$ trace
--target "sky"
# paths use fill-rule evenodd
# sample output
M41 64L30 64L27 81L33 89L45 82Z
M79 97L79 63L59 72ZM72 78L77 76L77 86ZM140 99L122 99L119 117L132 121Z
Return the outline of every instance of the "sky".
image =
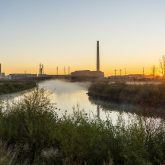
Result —
M64 69L62 68L70 66L71 71L85 69L96 70L96 41L100 40L100 58L101 70L105 72L106 75L114 75L114 69L122 69L126 68L128 73L142 73L143 67L145 68L145 73L150 75L152 66L154 65L158 66L161 58L165 53L165 0L27 0L0 0L0 61L3 67L3 71L7 73L38 73L39 63L43 63L45 68L45 73L50 74L56 74L56 67L59 66L59 71L62 75Z

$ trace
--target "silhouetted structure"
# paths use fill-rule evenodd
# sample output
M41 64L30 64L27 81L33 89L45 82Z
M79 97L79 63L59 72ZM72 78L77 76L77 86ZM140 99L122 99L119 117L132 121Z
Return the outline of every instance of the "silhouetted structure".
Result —
M104 77L104 73L100 71L96 71L84 70L79 70L81 71L76 71L71 73L71 76L74 77L82 77L97 78L103 78Z
M115 71L115 76L117 76L117 70L115 68L114 73Z
M102 78L104 77L104 73L101 71L100 70L100 61L99 46L99 41L97 41L97 47L96 62L96 71L85 70L81 70L77 71L71 73L71 77L74 79L82 79L80 78L87 80L89 79Z
M125 77L127 74L126 68L125 67Z
M70 73L70 67L68 65L68 76Z
M64 66L64 75L66 75L66 68Z
M2 73L2 66L0 62L0 79L4 79L5 77L5 73Z
M37 74L27 74L18 73L14 74L9 74L8 77L10 79L15 79L13 80L19 79L23 79L36 78L37 76Z
M143 68L143 77L145 75L144 66Z
M122 70L120 68L120 77L122 74Z
M57 65L56 71L57 73L56 74L58 75L58 67Z
M155 64L152 68L152 75L154 79L155 77L156 69Z
M96 67L96 71L100 71L100 58L99 45L99 41L97 41L97 58Z
M123 75L113 76L109 76L108 79L112 81L120 80L121 82L121 80L126 81L137 81L135 80L140 81L149 80L154 77L150 76L150 77L145 75L145 76L142 74L126 74L128 75Z
M163 80L165 77L165 55L163 55L160 61L160 67L159 65L160 69L160 72L162 75Z
M47 77L49 76L44 73L44 66L45 65L41 64L39 66L39 72L38 77Z
M40 64L39 67L39 75L43 75L44 73L44 68L43 64Z

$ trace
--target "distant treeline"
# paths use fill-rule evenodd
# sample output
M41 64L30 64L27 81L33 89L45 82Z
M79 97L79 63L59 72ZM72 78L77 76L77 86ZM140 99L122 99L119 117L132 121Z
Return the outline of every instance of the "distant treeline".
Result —
M165 107L165 83L163 83L158 85L152 84L137 85L133 85L122 83L115 83L111 84L105 83L93 83L88 90L88 95L94 98L98 98L103 100L117 102L117 103L122 102L128 103L141 105L144 106L161 106Z
M21 91L33 88L37 86L37 85L36 81L24 81L18 80L16 81L0 81L0 95L5 94L7 94Z

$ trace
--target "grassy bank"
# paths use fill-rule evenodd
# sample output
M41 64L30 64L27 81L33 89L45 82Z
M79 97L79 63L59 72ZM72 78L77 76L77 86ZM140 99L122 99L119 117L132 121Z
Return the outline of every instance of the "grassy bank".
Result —
M97 98L104 100L117 102L117 103L121 102L137 104L144 106L161 106L165 107L165 84L154 85L150 84L140 85L130 85L122 83L106 84L108 83L98 83L96 84L92 84L89 89L88 91L88 95L92 97Z
M15 164L20 165L25 164L46 165L44 164L52 165L56 164L57 165L102 165L103 163L109 165L133 165L131 164L140 165L149 165L153 164L157 165L165 163L165 127L164 120L158 121L141 117L130 118L127 125L121 115L119 117L117 122L114 126L110 119L103 121L96 119L89 119L87 116L77 112L70 116L66 116L58 117L55 106L50 103L48 97L43 90L39 90L37 89L29 95L24 97L23 100L12 106L5 112L1 111L0 116L0 137L1 141L0 146L0 164Z
M0 95L5 94L17 92L30 89L36 87L36 85L37 85L35 81L0 81Z

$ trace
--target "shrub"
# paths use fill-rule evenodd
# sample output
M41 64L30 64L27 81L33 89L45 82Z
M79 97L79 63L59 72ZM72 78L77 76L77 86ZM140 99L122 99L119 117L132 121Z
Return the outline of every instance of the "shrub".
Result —
M117 102L123 102L127 103L138 104L144 106L151 106L149 107L156 106L165 106L164 100L165 98L165 84L155 85L146 85L148 84L140 85L129 85L121 83L109 84L101 84L97 83L99 84L92 84L88 90L88 94L90 97L94 97L99 98L103 100L105 100Z
M116 124L113 124L111 120L107 118L107 120L103 121L99 119L90 119L84 114L80 112L76 112L73 114L68 116L64 114L62 117L58 117L55 106L51 104L43 89L35 89L30 95L26 96L19 102L10 107L6 112L1 111L0 116L0 137L3 145L5 143L4 153L7 157L8 161L12 161L12 164L24 164L43 165L47 164L68 165L81 165L85 164L90 165L114 164L116 165L120 164L131 165L133 164L138 165L165 164L165 125L164 120L156 120L151 118L147 118L139 116L129 117L127 123L122 116L122 113L118 118ZM8 152L9 150L12 158L8 158ZM0 163L1 161L1 149L0 151Z

